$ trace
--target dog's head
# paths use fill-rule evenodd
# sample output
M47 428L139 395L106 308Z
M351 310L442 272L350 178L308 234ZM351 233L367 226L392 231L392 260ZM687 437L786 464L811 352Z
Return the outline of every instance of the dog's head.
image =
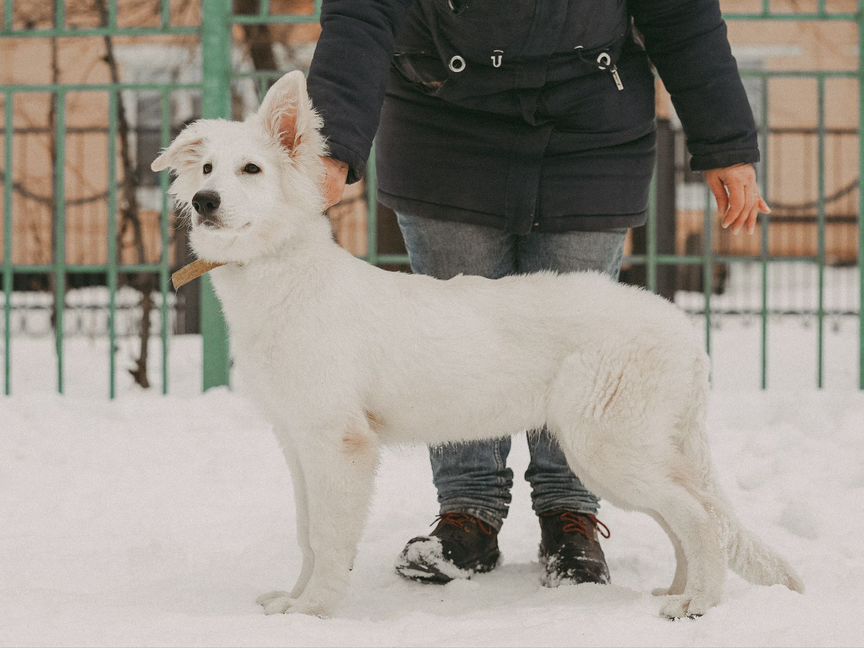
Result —
M205 119L190 123L152 163L152 170L175 169L176 178L169 189L184 216L190 220L190 244L199 258L219 262L243 262L275 252L304 231L312 219L321 218L324 141L319 132L320 119L311 106L303 74L297 70L285 75L270 88L257 112L242 122Z

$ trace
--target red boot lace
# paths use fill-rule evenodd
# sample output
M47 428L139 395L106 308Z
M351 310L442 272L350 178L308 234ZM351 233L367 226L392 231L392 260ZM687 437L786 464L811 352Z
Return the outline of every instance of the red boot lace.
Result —
M611 537L611 532L608 527L593 514L580 514L567 511L560 514L559 519L566 524L563 527L564 533L578 533L588 539L592 539L594 530L597 530L601 536L607 539Z
M485 535L490 536L495 533L494 529L479 519L466 513L454 512L449 512L438 516L433 520L432 525L438 523L458 528L470 534L472 526L476 526Z

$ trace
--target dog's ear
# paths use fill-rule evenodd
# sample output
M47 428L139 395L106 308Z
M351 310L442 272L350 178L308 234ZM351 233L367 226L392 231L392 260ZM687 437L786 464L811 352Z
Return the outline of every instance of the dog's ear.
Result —
M317 140L316 135L319 121L307 93L305 76L299 71L293 71L281 77L268 91L261 104L258 113L267 132L279 142L292 155L303 145Z
M177 168L198 163L201 159L201 150L204 143L204 139L198 127L198 121L186 127L175 139L151 164L151 170L155 172L170 168Z

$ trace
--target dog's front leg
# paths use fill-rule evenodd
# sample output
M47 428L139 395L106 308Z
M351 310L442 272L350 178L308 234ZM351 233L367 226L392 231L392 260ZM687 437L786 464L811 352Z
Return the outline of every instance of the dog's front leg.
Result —
M259 601L268 613L287 612L326 615L344 594L368 510L378 458L377 440L364 419L346 425L340 430L314 428L299 435L292 434L286 449L294 476L295 489L302 486L306 497L297 494L298 514L298 536L304 555L304 567L292 594L278 593L261 597ZM300 505L305 500L306 521ZM309 548L304 546L304 534Z
M256 599L257 603L263 605L266 614L285 613L291 605L303 592L311 576L314 563L314 557L309 539L308 524L308 502L305 479L297 450L292 441L292 436L287 428L277 426L277 435L283 448L284 455L289 466L294 491L297 541L302 555L302 562L301 569L294 586L290 592L282 591L274 591L263 594Z

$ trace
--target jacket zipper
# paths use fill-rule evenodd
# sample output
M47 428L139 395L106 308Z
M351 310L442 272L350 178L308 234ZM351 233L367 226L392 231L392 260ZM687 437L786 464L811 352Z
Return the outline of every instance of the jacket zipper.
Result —
M624 87L616 65L613 65L610 70L612 76L618 91L623 91Z

